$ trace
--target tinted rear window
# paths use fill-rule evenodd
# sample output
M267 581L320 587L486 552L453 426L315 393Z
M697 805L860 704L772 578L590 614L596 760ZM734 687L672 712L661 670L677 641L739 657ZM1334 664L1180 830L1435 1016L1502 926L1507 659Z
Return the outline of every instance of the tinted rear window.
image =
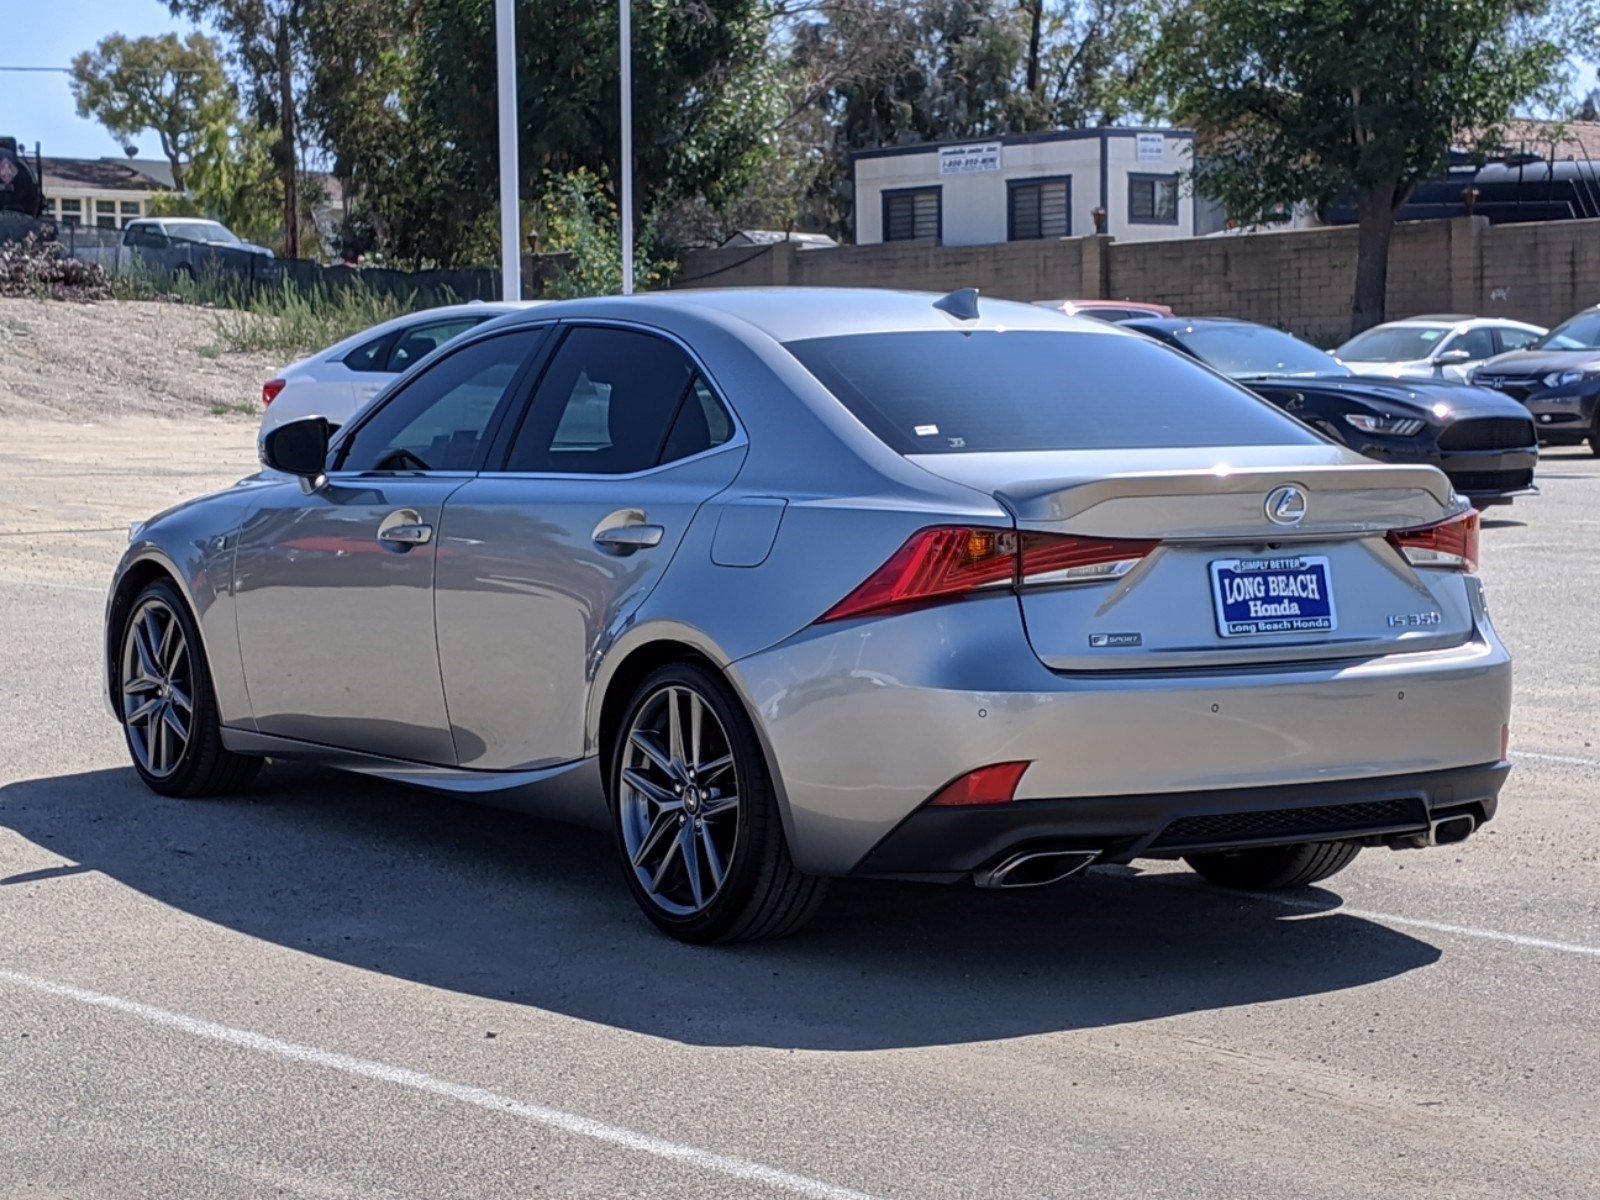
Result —
M1250 393L1204 370L1177 352L1141 337L1048 331L949 331L850 335L790 342L786 347L853 414L883 442L902 454L1291 444L1317 442L1316 436Z

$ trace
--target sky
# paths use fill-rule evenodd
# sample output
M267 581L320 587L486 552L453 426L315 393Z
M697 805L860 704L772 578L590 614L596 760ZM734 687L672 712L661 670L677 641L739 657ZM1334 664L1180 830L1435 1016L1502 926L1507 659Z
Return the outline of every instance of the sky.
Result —
M65 10L39 0L0 0L0 68L27 66L66 68L77 53L90 48L104 36L117 31L130 36L155 35L171 31L185 34L196 26L188 20L173 18L163 0L78 0ZM72 157L120 156L123 148L93 120L79 119L65 73L22 73L0 69L0 135L9 134L31 146L40 141L45 154ZM161 157L161 150L153 133L137 140L141 157Z
M189 21L172 18L164 0L76 0L65 13L37 0L0 0L0 27L9 35L0 39L0 135L11 134L31 147L35 141L42 143L45 154L72 157L120 155L123 148L93 121L78 118L65 73L7 71L7 67L67 67L73 57L113 31L136 37L173 31L184 34L194 27ZM1597 86L1594 66L1575 67L1580 76L1579 95ZM155 135L148 134L136 141L141 157L160 157Z

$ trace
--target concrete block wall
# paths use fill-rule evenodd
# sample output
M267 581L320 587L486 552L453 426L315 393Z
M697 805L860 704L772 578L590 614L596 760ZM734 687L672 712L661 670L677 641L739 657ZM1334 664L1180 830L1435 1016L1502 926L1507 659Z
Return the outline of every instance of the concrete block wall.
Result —
M862 286L942 291L974 285L987 295L1020 300L1072 297L1148 300L1168 304L1181 313L1229 316L1275 325L1327 346L1343 341L1350 327L1358 233L1353 226L1137 243L1098 237L963 247L914 242L803 251L789 245L689 252L672 286ZM1483 217L1401 224L1395 231L1389 270L1387 308L1391 318L1430 312L1467 312L1511 316L1550 325L1600 300L1600 220L1491 226Z
M1478 241L1473 258L1474 271L1468 292L1474 309L1485 314L1512 317L1550 326L1581 309L1600 302L1600 219L1545 223L1506 224L1488 227Z

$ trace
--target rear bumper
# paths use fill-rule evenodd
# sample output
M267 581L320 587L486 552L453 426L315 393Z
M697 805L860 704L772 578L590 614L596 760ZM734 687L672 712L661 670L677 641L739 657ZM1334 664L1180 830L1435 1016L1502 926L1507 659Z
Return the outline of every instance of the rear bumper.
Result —
M967 808L921 808L909 816L864 858L855 871L857 875L952 881L993 866L1021 850L1086 849L1100 851L1099 862L1126 862L1137 857L1174 857L1189 853L1308 842L1359 839L1379 844L1425 834L1431 821L1446 813L1467 812L1480 824L1492 818L1510 765L1504 761L1476 766L1395 776L1240 789L1015 802L1008 805Z
M1023 635L1015 597L996 595L880 619L811 628L786 643L730 664L730 677L744 695L769 758L797 866L817 874L850 875L898 827L950 781L978 767L1008 760L1031 763L1017 789L1016 813L1071 815L1073 828L1123 836L1125 853L1158 834L1161 815L1186 803L1192 811L1228 812L1212 806L1217 798L1272 788L1294 796L1322 786L1384 789L1392 779L1496 763L1510 712L1510 660L1484 615L1476 581L1471 581L1475 631L1471 641L1446 649L1274 667L1056 673L1040 662ZM894 874L948 871L941 861L916 866L907 851L895 860ZM1146 809L1108 824L1097 819L1130 803Z

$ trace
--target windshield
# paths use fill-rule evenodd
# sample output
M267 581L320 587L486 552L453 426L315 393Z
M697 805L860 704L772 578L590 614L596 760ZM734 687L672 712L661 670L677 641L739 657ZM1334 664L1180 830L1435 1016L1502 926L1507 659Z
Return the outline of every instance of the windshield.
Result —
M1244 381L1269 377L1298 376L1348 376L1353 373L1326 353L1288 334L1262 326L1245 323L1196 326L1176 333L1177 340L1197 357L1215 369L1235 379Z
M1139 336L1061 331L949 331L845 335L792 342L785 347L873 434L900 454L1305 444L1319 439L1261 399L1201 368L1177 352Z
M1592 310L1574 316L1531 344L1529 348L1560 351L1567 350L1589 350L1600 349L1600 310Z
M224 226L217 222L197 220L167 221L164 227L169 236L202 243L238 244L241 240Z
M1365 331L1340 346L1334 354L1343 361L1377 363L1413 361L1429 358L1440 343L1451 331L1448 327L1396 326L1379 327Z

